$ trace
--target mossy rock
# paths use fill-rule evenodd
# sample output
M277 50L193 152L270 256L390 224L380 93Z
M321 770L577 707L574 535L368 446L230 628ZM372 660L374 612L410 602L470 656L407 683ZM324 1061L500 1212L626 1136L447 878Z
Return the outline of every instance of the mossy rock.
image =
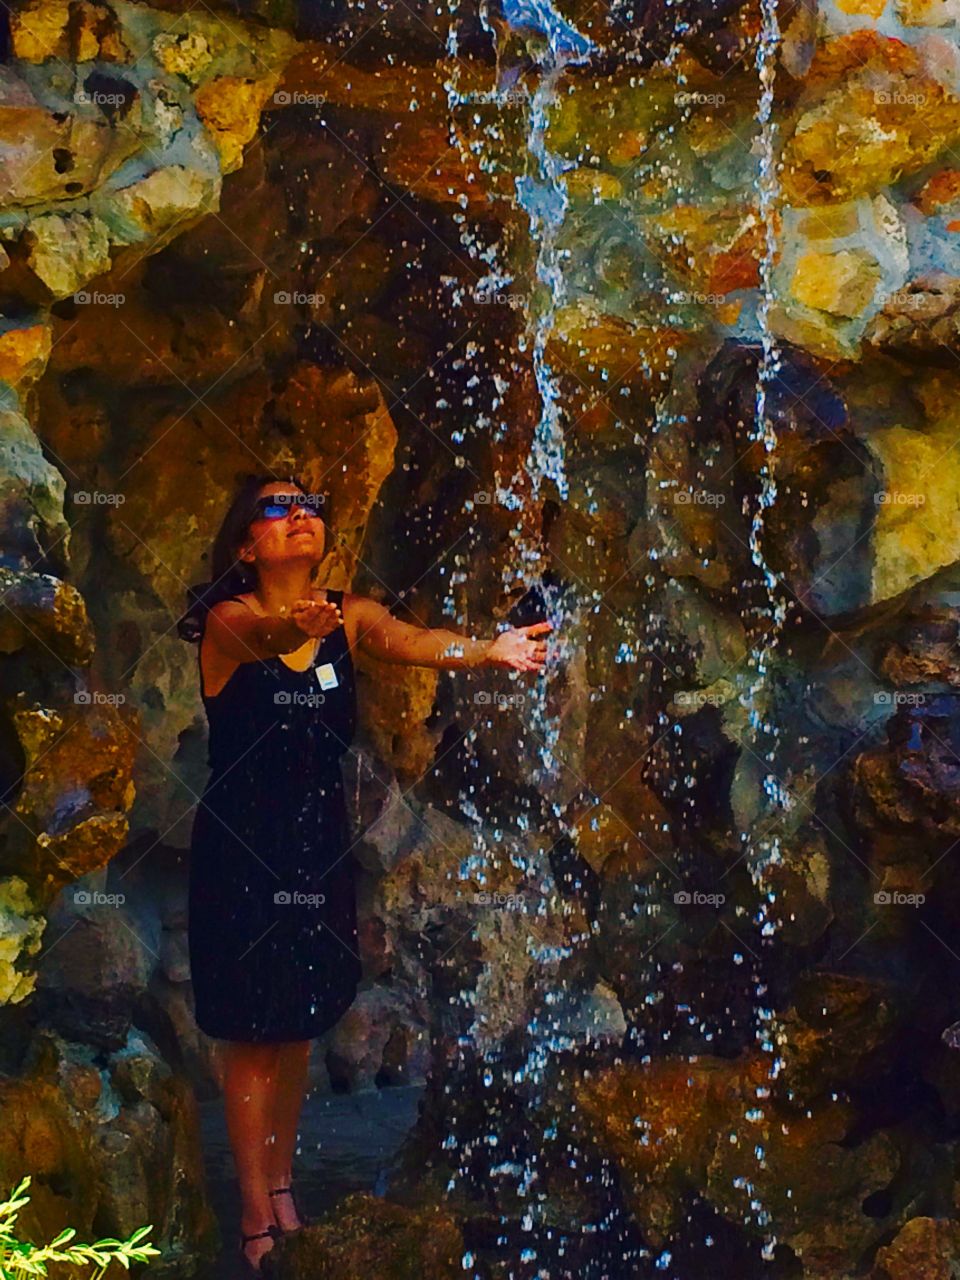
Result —
M411 1209L361 1192L347 1197L324 1221L299 1233L285 1244L275 1272L280 1280L368 1280L372 1274L380 1280L452 1280L462 1274L463 1241L460 1230L451 1217L438 1207Z

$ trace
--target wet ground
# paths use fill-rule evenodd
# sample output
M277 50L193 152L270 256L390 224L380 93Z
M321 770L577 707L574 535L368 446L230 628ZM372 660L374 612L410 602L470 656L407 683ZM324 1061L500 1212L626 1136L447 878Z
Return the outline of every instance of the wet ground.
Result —
M343 1095L318 1094L306 1100L302 1115L299 1153L295 1159L294 1183L305 1214L320 1216L351 1191L367 1191L382 1195L389 1184L391 1165L403 1139L416 1120L418 1103L423 1091L422 1086L407 1086ZM222 1101L218 1099L200 1106L202 1137L211 1202L220 1224L225 1249L216 1267L206 1272L203 1280L235 1280L246 1275L238 1250L240 1209L232 1158L225 1127Z

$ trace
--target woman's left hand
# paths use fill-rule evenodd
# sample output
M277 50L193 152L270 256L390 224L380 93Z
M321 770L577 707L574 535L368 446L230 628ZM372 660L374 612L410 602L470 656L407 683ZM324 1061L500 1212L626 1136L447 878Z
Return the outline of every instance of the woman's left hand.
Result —
M546 643L531 638L553 629L551 622L544 621L526 626L510 629L499 634L492 642L485 658L485 664L495 666L523 670L541 671L546 658Z

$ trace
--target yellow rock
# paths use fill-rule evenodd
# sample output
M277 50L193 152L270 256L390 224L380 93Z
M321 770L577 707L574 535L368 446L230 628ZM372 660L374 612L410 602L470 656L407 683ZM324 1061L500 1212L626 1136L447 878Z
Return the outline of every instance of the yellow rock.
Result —
M574 824L577 851L588 863L594 871L599 872L609 856L617 850L625 855L630 866L635 869L654 865L656 861L654 855L623 818L610 805L602 804L591 809Z
M13 56L27 62L38 63L50 58L67 59L70 53L67 30L70 14L69 0L32 0L22 9L9 11Z
M172 230L179 234L195 221L215 209L220 187L204 172L179 165L172 165L156 170L137 182L116 191L111 198L111 207L123 214L127 224L123 239L129 239L132 228L137 228L143 238L152 238L156 242L150 247L154 251L163 244Z
M616 199L624 193L621 181L612 175L596 170L581 167L564 175L568 191L571 196L593 199L594 203L608 199Z
M84 284L110 267L110 240L107 227L98 217L78 214L46 214L30 222L27 234L30 242L29 265L55 298L64 298L80 289Z
M931 426L926 432L895 426L872 432L866 442L883 467L884 488L879 497L874 533L872 595L874 601L892 598L960 558L960 456L955 445L960 432L960 380L947 374L934 374L921 384L917 394L924 400Z
M960 17L960 7L955 0L896 0L897 16L905 26L939 27L956 23Z
M185 33L162 32L153 40L153 52L157 59L168 73L177 74L194 83L198 82L213 59L208 42L201 32L190 31Z
M880 266L871 254L861 248L830 253L807 252L798 261L791 283L791 292L800 303L813 309L844 317L854 317L863 313L872 302L882 275Z
M26 882L18 876L12 876L0 881L0 1005L17 1004L33 993L37 974L23 971L17 962L21 957L34 955L39 951L46 922L43 916L34 914L36 908L30 897Z
M88 0L29 0L21 10L10 10L10 29L14 56L26 62L41 63L51 58L64 63L83 63L97 59L114 62L129 62L131 56L122 36L120 23L115 13L104 4L92 3Z
M584 385L602 390L608 395L623 384L634 393L645 384L650 384L655 394L662 386L662 375L673 366L679 344L688 340L683 333L664 326L644 328L598 310L586 303L562 309L557 315L548 347L549 354L556 360L559 374L568 368Z
M859 227L859 203L855 201L844 204L808 210L798 222L797 229L800 234L811 240L840 238L855 233Z
M219 76L204 84L196 94L195 103L198 114L212 134L221 158L222 170L225 175L241 167L243 148L256 135L263 106L273 93L280 76L276 73L262 79L233 76Z
M881 16L885 8L886 0L837 0L837 8L842 12L853 15L858 15L876 19Z
M866 193L875 193L930 164L960 141L960 101L927 71L916 48L870 31L855 31L820 46L807 80L810 93L819 90L821 96L814 106L802 108L791 135L787 124L783 151L782 186L785 201L795 207L846 202Z

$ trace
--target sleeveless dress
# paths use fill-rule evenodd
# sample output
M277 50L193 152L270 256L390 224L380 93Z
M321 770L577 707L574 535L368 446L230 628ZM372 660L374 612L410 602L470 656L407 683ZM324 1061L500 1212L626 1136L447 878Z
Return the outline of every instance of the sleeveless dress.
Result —
M239 664L216 697L201 692L209 725L208 762L212 771L196 810L190 844L188 943L197 1024L209 1036L252 1043L314 1039L335 1024L353 1001L362 971L358 951L354 869L340 763L357 727L354 669L343 624L322 639L310 667L295 672L279 656ZM327 597L342 609L343 592L330 590Z

